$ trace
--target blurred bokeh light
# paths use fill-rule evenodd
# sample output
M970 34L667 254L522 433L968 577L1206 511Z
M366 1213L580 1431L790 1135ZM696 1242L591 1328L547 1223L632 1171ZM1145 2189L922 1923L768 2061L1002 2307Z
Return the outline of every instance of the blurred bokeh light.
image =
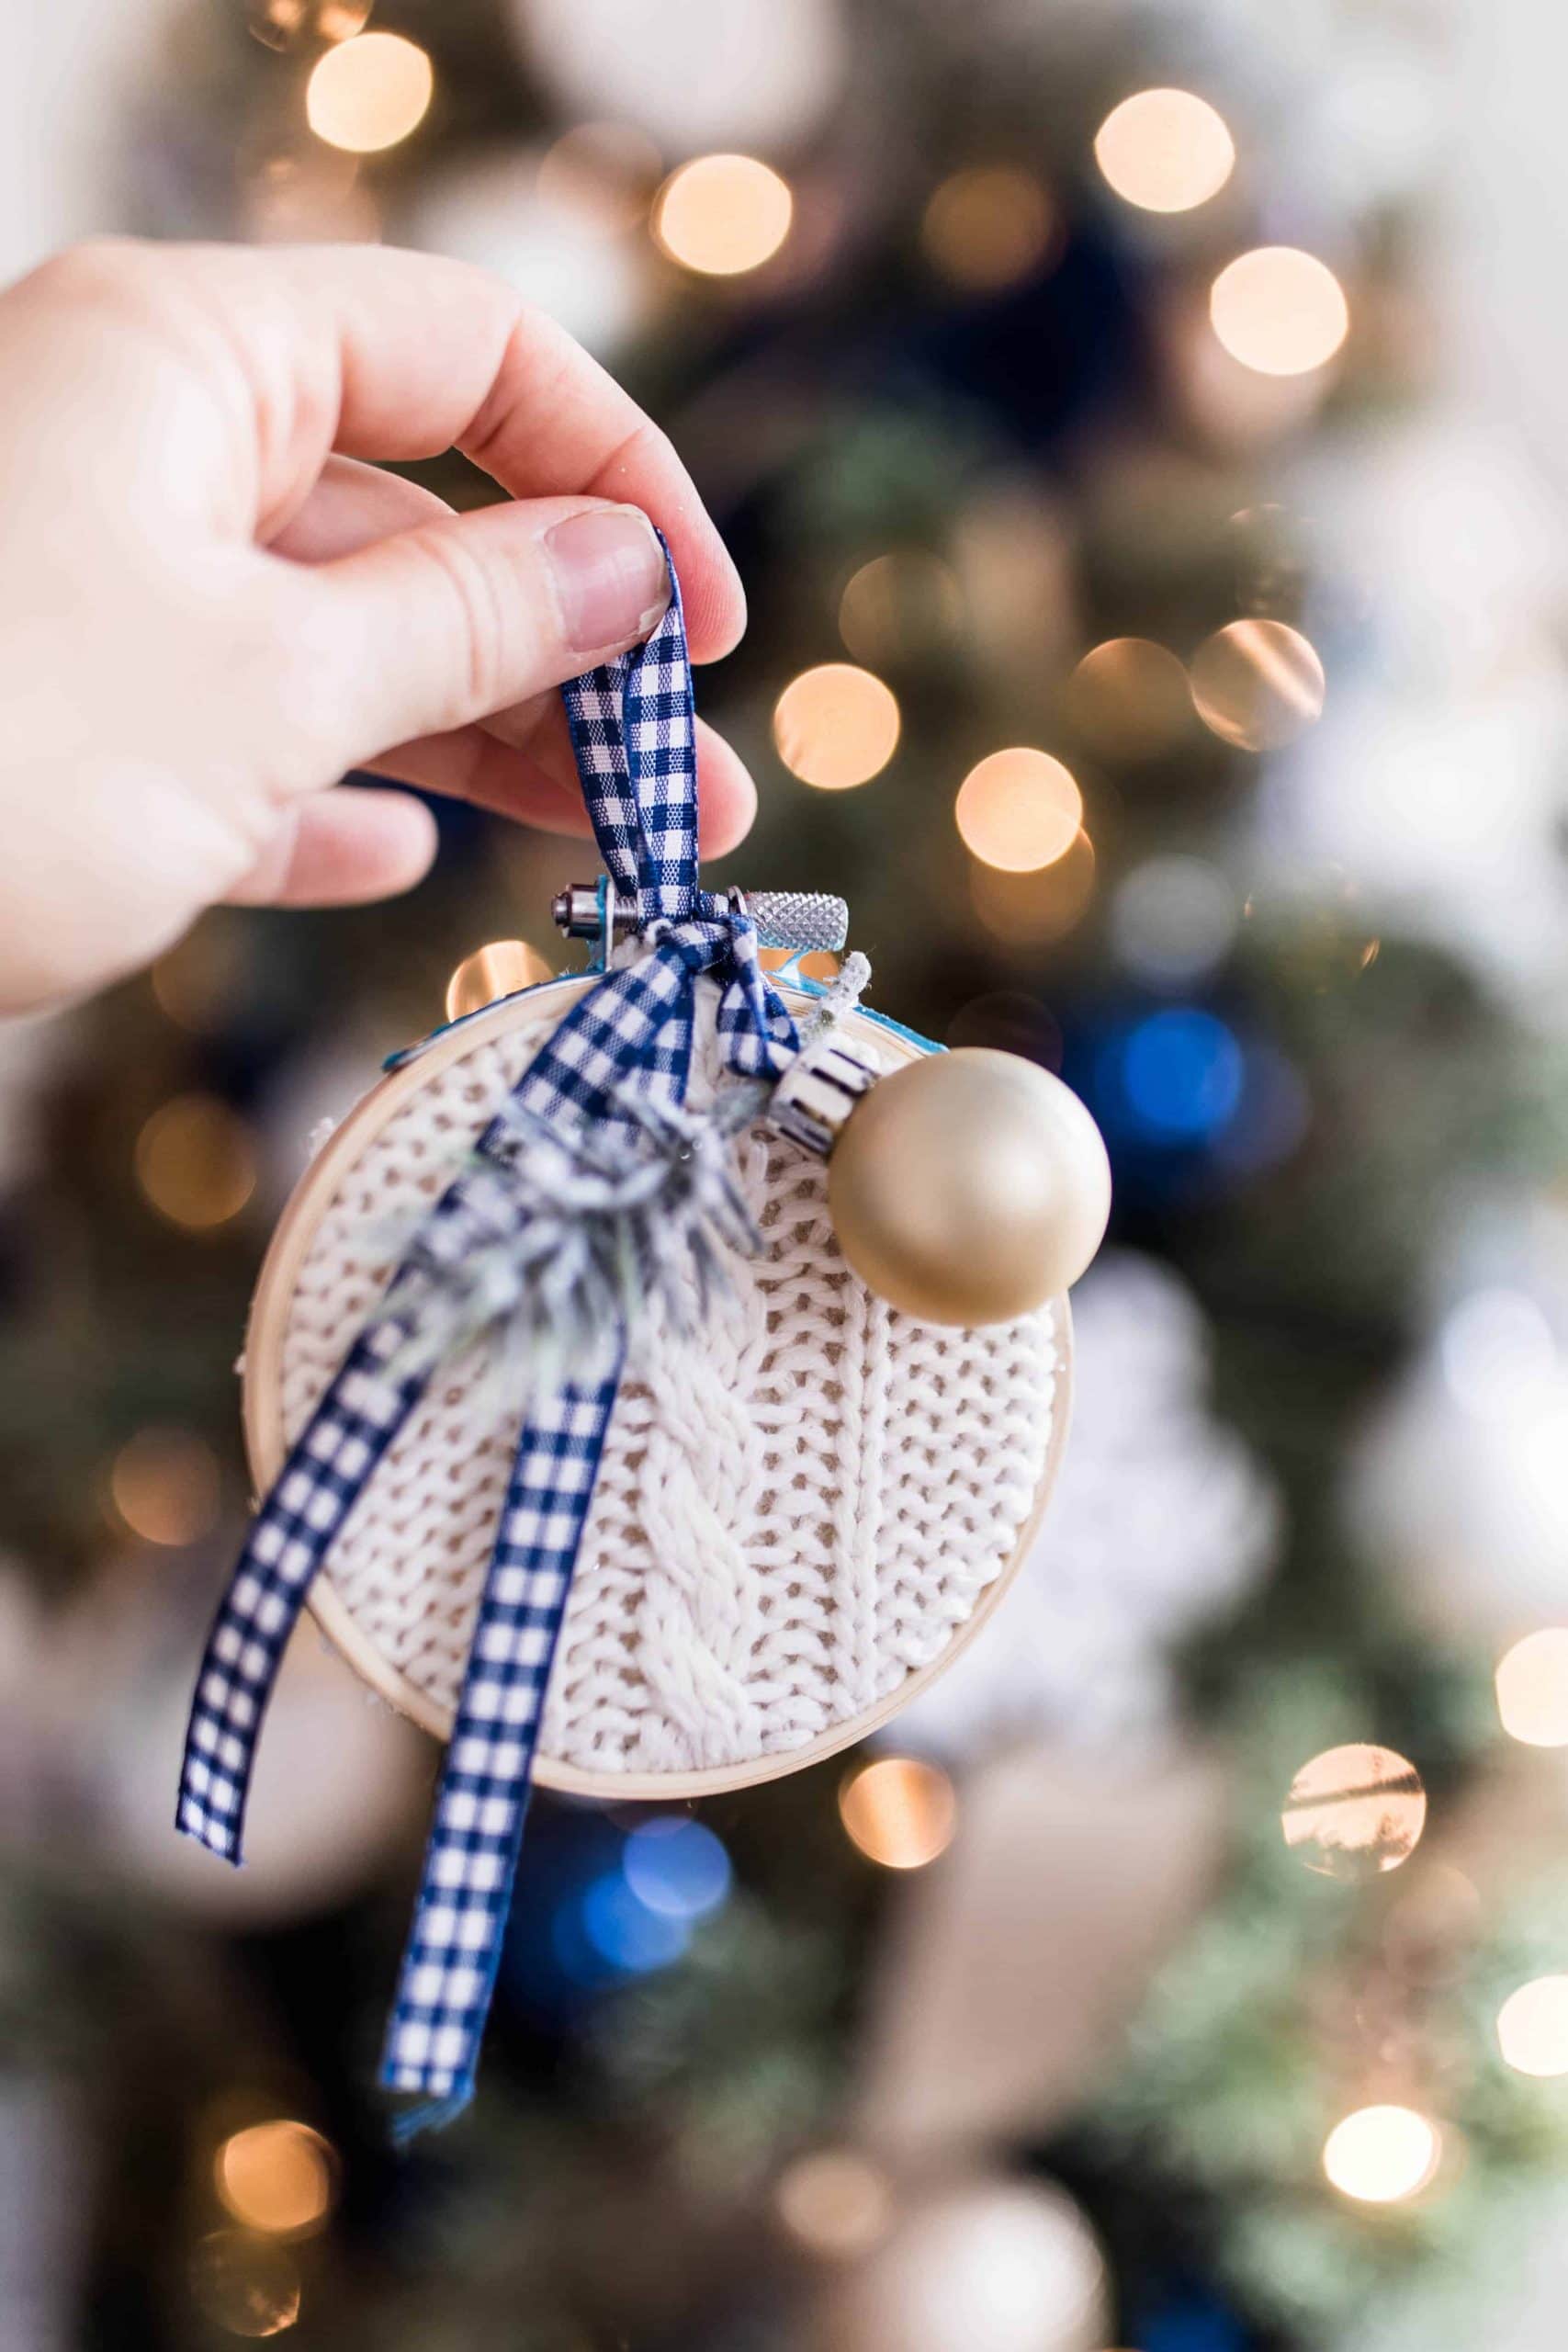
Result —
M1444 1380L1454 1399L1472 1419L1504 1425L1547 1403L1561 1374L1560 1354L1551 1325L1539 1302L1524 1293L1490 1285L1462 1299L1443 1322L1438 1343Z
M272 2235L294 2237L309 2235L323 2225L333 2204L334 2176L333 2154L325 2139L302 2122L280 2119L246 2127L226 2139L214 2158L214 2181L220 2199L233 2219L248 2229Z
M866 2251L879 2242L888 2227L895 2206L887 2177L868 2158L852 2150L827 2148L802 2154L783 2170L773 2189L776 2209L784 2228L807 2252L821 2257L840 2258Z
M1497 2035L1502 2054L1508 2066L1529 2076L1547 2078L1568 2075L1568 1975L1551 1973L1522 1985L1504 2003L1497 2018Z
M932 267L955 286L979 290L1000 288L1040 270L1053 249L1057 232L1054 209L1044 186L1030 172L1006 165L980 165L955 173L938 186L928 201L921 225L921 243Z
M647 1908L664 1917L687 1921L705 1917L723 1905L731 1886L729 1857L720 1838L702 1822L684 1816L664 1815L641 1826L627 1838L621 1867L629 1889Z
M380 235L382 218L377 197L362 176L356 157L312 140L289 140L261 159L245 181L242 199L243 223L246 236L256 243L373 242Z
M635 228L645 217L662 170L659 148L647 136L626 123L590 121L564 132L546 151L539 162L536 185L541 198L558 204L609 236Z
M591 1950L607 1965L628 1975L649 1974L671 1965L683 1954L690 1941L691 1922L646 1905L619 1871L601 1874L584 1891L576 1913Z
M1066 937L1084 918L1094 898L1098 862L1088 834L1080 831L1063 854L1047 866L1020 871L1004 870L976 859L971 862L969 882L971 904L987 932L1001 945L1022 956Z
M844 87L846 40L839 0L791 0L787 8L736 5L736 0L663 0L654 15L645 0L507 0L528 64L567 110L632 123L655 139L671 160L729 145L776 148L809 132Z
M1094 151L1100 171L1112 190L1137 208L1159 213L1178 213L1204 203L1225 185L1235 164L1235 148L1223 118L1205 99L1178 88L1153 88L1131 96L1112 110L1095 135Z
M279 2241L239 2229L227 2229L208 2234L198 2244L190 2261L192 2296L203 2315L224 2333L243 2338L263 2339L280 2335L298 2323L301 2307L301 2279L299 2265L289 2249Z
M1239 927L1240 909L1234 888L1217 868L1195 855L1175 853L1149 857L1132 868L1117 887L1111 908L1111 938L1120 962L1139 978L1157 987L1186 987L1220 967L1231 948Z
M1134 1022L1117 1040L1109 1057L1117 1090L1106 1108L1128 1133L1157 1145L1193 1145L1220 1133L1231 1123L1241 1102L1246 1074L1245 1057L1238 1038L1224 1020L1205 1008L1181 1005L1153 1012Z
M256 1182L255 1150L250 1130L240 1117L217 1097L190 1093L170 1101L149 1117L137 1138L135 1155L136 1178L148 1203L170 1222L195 1231L219 1227L238 1215L251 1199Z
M307 119L316 135L330 145L354 154L380 152L406 139L424 119L433 96L434 78L430 57L418 44L399 34L377 30L360 34L327 50L313 67L306 91Z
M848 650L862 662L871 663L909 661L938 648L951 647L964 628L964 597L955 573L941 558L920 549L903 549L879 556L860 566L845 584L839 602L839 629Z
M1347 2115L1329 2133L1323 2154L1324 2170L1334 2188L1359 2202L1393 2204L1418 2194L1434 2178L1442 2154L1442 2137L1437 2126L1418 2111L1398 2104L1373 2104Z
M1311 1871L1337 1879L1363 1879L1393 1870L1408 1860L1422 1836L1427 1815L1427 1795L1413 1764L1394 1751L1371 1744L1352 1743L1322 1752L1302 1766L1292 1783L1281 1818L1286 1845Z
M152 967L148 978L157 1005L169 1020L197 1035L219 1030L231 1015L244 983L244 955L241 933L234 924L212 916L197 923Z
M658 305L653 282L658 274L646 237L621 224L620 210L633 204L633 187L592 182L580 162L551 170L552 150L540 156L528 150L485 149L420 175L416 199L408 217L409 232L420 246L491 271L552 316L598 357L610 358L633 339Z
M1191 667L1192 701L1203 723L1230 745L1254 752L1280 749L1293 741L1321 716L1327 690L1322 663L1309 639L1286 624L1264 618L1250 618L1231 623L1210 636L1195 653Z
M1111 758L1133 760L1154 756L1177 743L1190 723L1193 697L1182 663L1166 648L1143 638L1117 638L1092 648L1076 665L1068 684L1069 707L1079 729L1097 751Z
M1523 1744L1546 1747L1568 1746L1568 1628L1549 1626L1517 1641L1499 1660L1495 1671L1495 1690L1500 1716L1506 1732Z
M694 159L673 173L660 192L654 207L654 231L660 243L671 259L698 274L719 277L738 276L760 267L779 250L790 232L794 205L789 185L765 163L740 153L718 153Z
M545 958L526 942L513 939L490 943L471 952L452 972L446 993L446 1020L457 1021L501 999L551 979L554 975Z
M883 770L894 754L900 734L900 708L891 690L874 674L851 664L829 663L808 670L791 682L777 699L773 717L773 739L781 761L798 779L819 789L836 791L863 785Z
M1040 750L1018 745L988 755L968 772L956 797L954 817L961 838L973 855L986 865L1010 873L1024 873L1050 865L1066 854L1080 832L1083 816L1082 794L1071 774L1060 761Z
M110 1467L109 1490L115 1510L127 1528L144 1542L168 1547L189 1545L212 1531L220 1514L222 1487L220 1465L212 1448L194 1433L181 1430L147 1428L138 1432L120 1448Z
M286 51L308 40L333 43L343 41L362 31L371 14L373 0L250 0L247 21L254 36L269 47Z
M888 1757L860 1767L846 1777L840 1792L839 1808L845 1831L861 1852L887 1870L917 1870L935 1860L950 1844L957 1824L956 1796L949 1776L934 1764L909 1758Z
M1322 368L1337 354L1348 333L1349 312L1345 294L1332 270L1315 256L1292 247L1269 245L1241 254L1218 274L1211 291L1210 312L1215 334L1227 352L1245 366L1264 375L1290 377Z

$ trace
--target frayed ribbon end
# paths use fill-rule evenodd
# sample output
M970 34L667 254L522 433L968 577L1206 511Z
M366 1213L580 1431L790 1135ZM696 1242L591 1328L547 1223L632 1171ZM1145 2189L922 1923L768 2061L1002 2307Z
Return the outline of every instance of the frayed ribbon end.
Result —
M401 2149L426 2132L445 2128L461 2115L471 2103L474 2094L473 2083L469 2082L441 2097L424 2100L394 2113L388 2122L389 2136L393 2145Z

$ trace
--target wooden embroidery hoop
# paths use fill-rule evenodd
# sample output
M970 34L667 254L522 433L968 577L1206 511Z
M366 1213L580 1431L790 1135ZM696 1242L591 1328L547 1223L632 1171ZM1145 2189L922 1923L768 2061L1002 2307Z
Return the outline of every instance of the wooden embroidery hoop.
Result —
M558 978L519 992L455 1023L385 1073L316 1154L285 1207L265 1258L252 1302L243 1361L243 1417L251 1474L259 1493L269 1488L288 1453L282 1402L284 1354L289 1315L299 1276L323 1216L347 1174L399 1111L437 1073L516 1026L535 1026L543 1013L562 1017L595 982L598 975ZM1059 1471L1071 1410L1073 1332L1066 1297L1052 1302L1057 1357L1047 1451L1032 1510L1007 1562L939 1654L872 1707L837 1724L800 1747L738 1762L680 1772L593 1771L537 1751L533 1777L543 1786L575 1795L637 1801L688 1800L749 1788L823 1761L876 1732L950 1667L989 1621L1022 1565L1042 1523ZM449 1716L383 1655L324 1572L311 1585L307 1603L328 1640L368 1687L439 1740L450 1735ZM918 1060L924 1047L909 1032L859 1009L846 1017L846 1035L860 1036L887 1062ZM814 999L775 974L774 983L795 1013L808 1013Z

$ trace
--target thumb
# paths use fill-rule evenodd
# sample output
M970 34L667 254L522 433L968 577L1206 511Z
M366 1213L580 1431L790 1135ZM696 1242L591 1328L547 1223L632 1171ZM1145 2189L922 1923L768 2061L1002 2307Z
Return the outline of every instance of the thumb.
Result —
M351 766L394 744L457 729L546 691L647 637L669 605L669 564L651 526L639 509L595 501L553 499L498 505L439 519L391 536L315 570L313 580L321 599L313 645L332 668L343 764Z

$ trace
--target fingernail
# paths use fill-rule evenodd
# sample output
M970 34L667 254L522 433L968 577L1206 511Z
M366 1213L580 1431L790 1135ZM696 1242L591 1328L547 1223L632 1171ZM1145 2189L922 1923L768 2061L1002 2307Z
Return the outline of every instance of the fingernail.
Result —
M567 643L583 655L645 638L668 606L670 593L667 560L649 523L632 509L601 509L571 516L552 527L545 536Z

